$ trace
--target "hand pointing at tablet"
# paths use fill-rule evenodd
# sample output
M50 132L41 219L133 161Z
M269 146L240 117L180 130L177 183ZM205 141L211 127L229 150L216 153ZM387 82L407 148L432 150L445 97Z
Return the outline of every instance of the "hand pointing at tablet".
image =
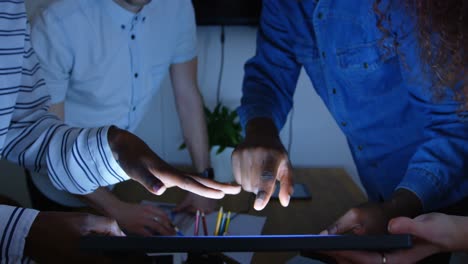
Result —
M256 199L253 207L257 210L261 210L267 205L274 190L276 181L280 181L280 190L279 197L280 201L283 206L288 206L290 198L293 192L292 168L287 153L282 144L279 138L277 129L270 119L262 118L256 118L249 122L246 129L246 136L244 140L234 151L232 155L232 160L233 172L236 180L242 187L246 191L256 193Z

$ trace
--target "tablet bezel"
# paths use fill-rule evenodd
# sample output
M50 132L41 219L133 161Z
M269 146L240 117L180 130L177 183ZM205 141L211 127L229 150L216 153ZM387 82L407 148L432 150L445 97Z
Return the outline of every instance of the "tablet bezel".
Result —
M177 252L270 252L303 251L351 250L385 251L410 248L412 245L411 235L386 235L372 236L342 235L330 235L326 236L316 235L260 235L258 236L165 236L143 237L124 237L92 236L82 237L80 241L80 249L87 251L114 252L137 252L154 253Z

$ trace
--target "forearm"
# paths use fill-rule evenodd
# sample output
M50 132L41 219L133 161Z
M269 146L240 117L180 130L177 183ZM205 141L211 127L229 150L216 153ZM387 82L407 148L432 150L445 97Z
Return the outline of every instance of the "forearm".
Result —
M193 93L192 96L184 96L183 101L177 103L177 108L185 141L194 165L198 172L200 172L211 166L209 157L208 136L205 116L203 110L203 104L201 96L197 88L195 88L196 92Z
M77 196L95 210L104 215L110 217L114 217L123 203L122 201L117 198L114 194L106 188L100 187L93 192L86 195Z

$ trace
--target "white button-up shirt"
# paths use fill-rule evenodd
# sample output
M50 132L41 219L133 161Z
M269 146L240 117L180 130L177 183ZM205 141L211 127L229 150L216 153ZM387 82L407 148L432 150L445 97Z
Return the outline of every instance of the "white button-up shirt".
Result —
M41 171L48 175L56 188L78 194L85 194L91 192L100 186L112 184L129 179L113 157L107 141L107 135L108 127L84 129L72 128L65 125L54 116L48 113L48 108L50 100L45 83L41 76L41 68L30 42L29 25L26 18L26 14L23 1L0 1L0 155L4 158L35 171ZM0 205L0 263L21 263L26 262L28 258L23 258L23 253L26 237L37 214L35 210ZM0 175L5 178L12 175Z
M52 103L65 102L65 122L70 125L81 127L93 127L113 124L134 132L146 111L148 104L156 93L171 64L183 63L192 59L197 55L196 40L196 26L193 8L191 0L153 0L137 14L127 11L112 0L60 0L53 3L40 13L32 23L32 42L42 66L46 82L52 98ZM67 192L56 189L47 175L34 175L32 181L39 190L51 200L66 206L84 206L81 201Z
M144 7L139 13L135 14L126 10L111 0L60 0L45 9L33 23L32 34L33 44L45 73L45 78L52 97L52 103L65 102L65 120L67 124L82 127L90 127L113 124L133 132L141 120L151 99L156 93L171 64L187 62L196 56L196 29L193 8L190 0L154 0Z

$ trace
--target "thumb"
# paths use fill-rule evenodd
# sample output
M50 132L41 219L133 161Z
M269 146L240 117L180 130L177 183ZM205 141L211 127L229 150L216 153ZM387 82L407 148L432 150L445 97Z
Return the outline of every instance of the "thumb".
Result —
M427 231L424 227L424 222L418 222L412 219L405 217L399 217L393 219L389 221L388 227L388 231L393 234L411 234L419 237Z
M126 236L123 232L119 227L117 223L114 219L108 218L109 217L94 216L90 223L88 223L92 226L90 231L94 233L112 236Z

